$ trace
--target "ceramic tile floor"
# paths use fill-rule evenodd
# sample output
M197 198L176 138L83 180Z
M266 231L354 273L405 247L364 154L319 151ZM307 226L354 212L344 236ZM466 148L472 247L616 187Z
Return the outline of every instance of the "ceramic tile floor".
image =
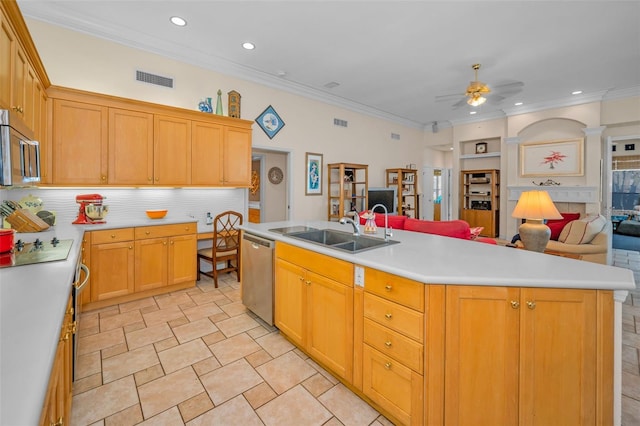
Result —
M613 254L613 265L633 270L636 284L636 290L631 292L622 306L622 426L640 426L640 252L614 249Z
M392 425L389 421L282 337L276 328L268 326L241 304L239 285L234 274L222 276L217 290L210 278L203 276L197 287L177 292L82 313L80 317L77 376L74 386L71 424L75 426L94 425L210 425L231 426L270 425L287 426Z
M258 319L241 304L239 288L234 275L224 275L217 290L212 281L205 275L196 288L83 313L80 319L78 369L75 383L71 424L75 426L92 425L131 425L143 423L149 425L322 425L387 425L391 423L279 335L278 331ZM633 270L638 289L631 292L622 307L622 426L640 426L640 252L614 249L614 265Z

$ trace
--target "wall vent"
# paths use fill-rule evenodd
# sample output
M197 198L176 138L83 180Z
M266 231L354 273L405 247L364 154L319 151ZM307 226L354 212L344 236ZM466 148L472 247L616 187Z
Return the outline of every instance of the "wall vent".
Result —
M400 134L395 133L391 133L391 139L396 140L400 140Z
M136 73L136 80L142 82L148 83L170 88L173 88L173 79L171 78L160 76L137 70Z
M335 126L346 127L344 128L348 127L348 122L345 120L337 119L339 118L334 118L334 124Z

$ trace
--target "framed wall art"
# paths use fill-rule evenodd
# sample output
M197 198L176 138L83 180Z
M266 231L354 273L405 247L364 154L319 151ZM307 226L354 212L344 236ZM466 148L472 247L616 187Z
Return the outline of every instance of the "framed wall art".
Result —
M584 141L581 137L574 139L570 139L524 144L520 145L520 176L525 177L556 176L582 176L584 173L583 167L584 161Z
M306 175L305 195L322 195L322 187L323 155L321 154L307 152L305 158L305 177Z
M283 128L285 124L273 107L270 104L255 120L260 127L265 133L271 139Z

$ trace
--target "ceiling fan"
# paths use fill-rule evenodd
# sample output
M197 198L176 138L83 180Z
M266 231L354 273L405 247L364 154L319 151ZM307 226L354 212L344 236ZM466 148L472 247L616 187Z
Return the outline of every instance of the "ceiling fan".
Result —
M475 73L475 80L470 82L462 98L452 105L454 110L466 104L475 107L484 104L488 99L493 103L497 103L503 100L508 96L512 95L521 91L524 84L523 82L512 82L493 86L494 91L486 84L478 80L478 71L482 65L473 63L472 68ZM448 95L436 96L436 102L449 101L458 98L460 94ZM491 96L484 96L491 93Z

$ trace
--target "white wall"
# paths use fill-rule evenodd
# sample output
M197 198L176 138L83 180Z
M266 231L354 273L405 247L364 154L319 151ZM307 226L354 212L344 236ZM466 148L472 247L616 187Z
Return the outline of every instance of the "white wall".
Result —
M304 176L305 152L323 153L324 163L349 162L369 165L370 186L381 186L384 182L384 169L392 167L401 167L422 158L423 130L406 127L285 92L183 63L31 19L26 19L29 30L53 85L63 86L196 110L199 101L207 96L215 99L218 88L222 90L225 113L227 108L226 93L231 90L237 90L242 96L241 115L243 119L254 120L267 106L272 105L285 123L284 127L271 141L257 125L253 125L253 146L257 148L291 150L291 176ZM326 219L327 197L304 196L304 179L292 179L292 219ZM174 78L175 88L169 89L135 81L136 69ZM349 121L347 128L333 126L334 117ZM391 133L400 134L401 140L391 140ZM326 195L326 179L323 186Z

